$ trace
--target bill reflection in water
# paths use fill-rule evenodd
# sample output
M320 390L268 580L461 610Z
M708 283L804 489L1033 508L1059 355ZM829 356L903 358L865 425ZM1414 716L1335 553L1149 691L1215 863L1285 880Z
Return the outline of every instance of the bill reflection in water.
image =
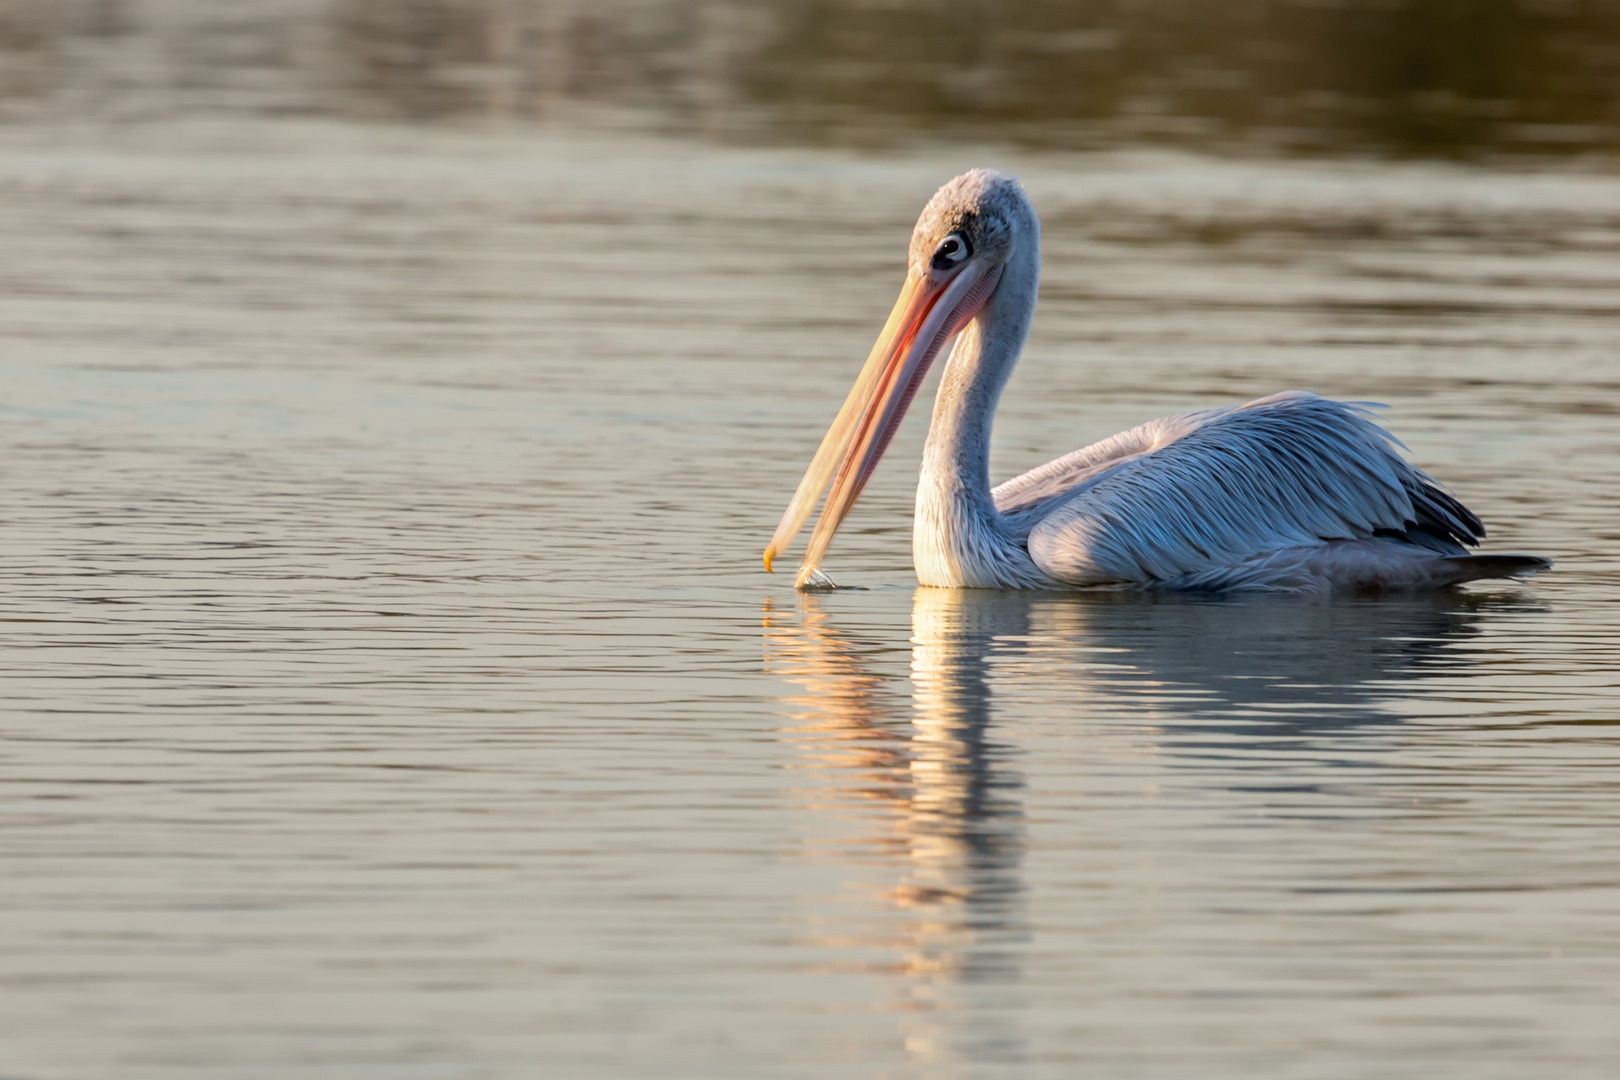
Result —
M1019 616L1016 605L980 606L957 590L918 589L913 610L909 702L891 679L870 669L859 645L837 629L818 597L802 595L792 616L778 616L767 601L765 616L766 667L806 690L781 701L793 723L783 731L811 770L831 772L803 789L809 806L841 816L854 807L872 834L840 837L835 843L846 852L880 851L896 871L880 902L897 916L892 936L873 943L901 977L887 1006L900 1014L907 1053L920 1060L1015 1057L1021 1044L1008 1010L983 1017L952 996L952 987L993 984L1005 989L1020 982L1019 944L1028 939L1022 913L1024 837L1022 787L1011 747L992 740L989 660L997 635L1018 629L1001 621ZM826 941L828 948L850 939L844 927L834 927ZM966 1010L971 1022L962 1027L957 1013Z

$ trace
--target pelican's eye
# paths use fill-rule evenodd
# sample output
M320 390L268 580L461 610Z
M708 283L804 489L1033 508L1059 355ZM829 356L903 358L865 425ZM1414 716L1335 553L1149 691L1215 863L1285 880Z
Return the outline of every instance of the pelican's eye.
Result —
M966 237L959 233L951 233L939 244L932 259L932 264L935 269L944 270L958 265L971 255L971 247Z

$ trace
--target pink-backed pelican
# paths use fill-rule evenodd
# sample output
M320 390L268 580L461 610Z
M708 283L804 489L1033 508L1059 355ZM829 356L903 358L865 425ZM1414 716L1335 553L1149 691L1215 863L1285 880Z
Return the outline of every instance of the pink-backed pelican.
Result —
M801 481L764 555L766 569L791 544L824 492L828 494L796 578L799 588L831 584L819 568L836 531L869 480L934 359L954 336L936 398L917 494L912 549L917 576L922 585L991 588L1135 587L1186 590L1376 591L1436 588L1481 578L1526 575L1551 567L1549 560L1525 555L1469 555L1486 531L1474 513L1395 451L1396 440L1366 416L1366 407L1296 391L1155 420L1063 456L992 488L988 473L991 426L998 402L1026 339L1034 312L1040 266L1040 221L1018 181L981 168L955 178L933 195L913 231L906 283L869 358Z

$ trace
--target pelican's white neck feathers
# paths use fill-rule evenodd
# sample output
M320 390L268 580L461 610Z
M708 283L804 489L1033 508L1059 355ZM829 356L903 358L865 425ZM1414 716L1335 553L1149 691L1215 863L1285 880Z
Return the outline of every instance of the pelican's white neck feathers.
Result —
M990 486L989 463L992 427L999 401L1027 339L1036 304L1041 262L1039 221L1015 180L984 183L994 175L979 171L960 179L978 180L1001 197L1001 212L996 219L1006 230L1003 272L994 294L960 333L944 368L936 395L917 493L912 558L921 584L987 587L1053 587L1057 584L1036 566L1026 550L1027 525L1021 530L997 510Z

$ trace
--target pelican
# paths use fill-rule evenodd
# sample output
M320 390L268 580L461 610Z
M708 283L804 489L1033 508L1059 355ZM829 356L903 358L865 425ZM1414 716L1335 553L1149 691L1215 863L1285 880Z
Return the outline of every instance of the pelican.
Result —
M796 577L799 589L833 584L819 568L833 538L876 468L936 356L955 338L937 394L916 497L912 560L922 585L1007 589L1108 588L1329 592L1433 589L1482 578L1525 576L1551 567L1550 560L1528 555L1469 555L1486 532L1477 515L1395 451L1400 442L1368 417L1368 405L1289 390L1240 405L1179 414L1150 422L1060 457L992 488L988 473L991 426L999 399L1022 349L1034 314L1040 266L1040 221L1017 179L979 168L946 183L926 205L912 234L906 282L866 363L815 455L763 555L766 569L790 546L825 491L827 496Z

